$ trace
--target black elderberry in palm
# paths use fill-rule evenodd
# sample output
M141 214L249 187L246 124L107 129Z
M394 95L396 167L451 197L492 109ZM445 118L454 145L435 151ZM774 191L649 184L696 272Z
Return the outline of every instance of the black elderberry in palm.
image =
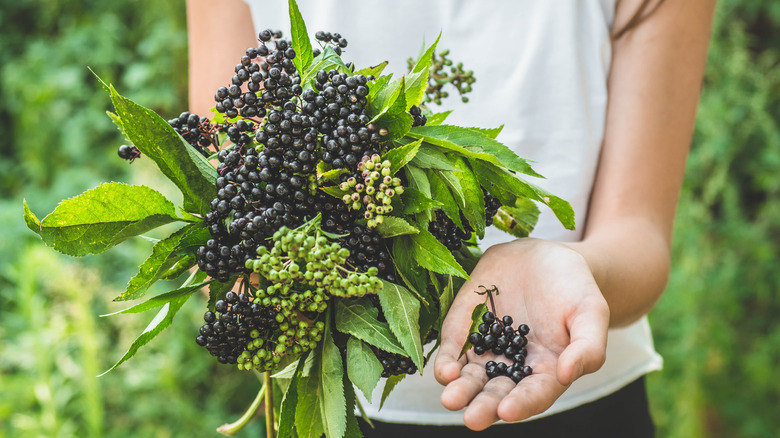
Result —
M501 362L490 361L486 363L486 374L491 379L500 376L506 376L510 378L516 383L532 373L532 367L525 365L527 354L526 346L528 342L526 336L531 331L526 324L522 324L516 329L512 328L513 319L507 315L498 320L493 312L485 311L480 319L484 322L479 324L477 331L469 334L468 341L471 345L475 354L482 355L489 351L496 355L505 357L512 360L511 366Z

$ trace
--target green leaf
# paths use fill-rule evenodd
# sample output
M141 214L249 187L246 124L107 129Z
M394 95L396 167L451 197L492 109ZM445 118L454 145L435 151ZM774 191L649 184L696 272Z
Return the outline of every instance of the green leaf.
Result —
M166 271L174 266L184 256L177 256L173 255L174 250L177 248L182 238L199 225L195 224L190 224L180 229L164 239L156 243L152 250L152 254L140 265L138 273L129 281L125 291L114 299L114 301L120 301L136 299L144 295L150 286L158 280Z
M413 165L408 165L404 167L406 174L410 187L418 189L425 197L431 198L431 189L428 177L423 169Z
M403 194L400 195L404 206L401 212L402 216L410 215L439 207L443 204L426 196L419 190L412 187L410 187L405 189Z
M413 160L420 148L422 140L418 140L411 143L395 148L391 149L382 156L382 160L389 160L391 163L390 171L392 175L396 174L399 170Z
M423 268L437 272L441 274L454 275L468 280L469 276L457 262L450 251L433 236L427 229L423 229L417 234L409 236L414 243L413 250L413 257Z
M456 171L460 170L454 165L454 159L447 156L439 149L429 144L424 144L428 147L422 147L411 162L413 164L423 169L436 169L450 171Z
M285 437L291 436L295 425L295 411L298 401L298 384L301 378L305 362L310 352L306 352L299 359L290 384L282 399L279 418L279 422L278 437Z
M387 378L381 399L380 405L380 409L381 409L385 401L397 384L407 376L407 374L403 374L401 375L393 375Z
M342 196L347 192L342 191L338 186L329 186L325 187L319 187L319 189L332 196L340 200L341 200Z
M311 375L308 377L301 377L299 381L297 392L299 397L295 412L295 425L299 438L320 438L325 431L320 405L321 391L318 375ZM321 358L317 358L315 362L319 362Z
M101 315L102 317L111 316L119 314L139 313L159 307L177 300L183 297L187 297L209 284L209 282L200 282L189 285L158 295L143 302L123 310Z
M320 347L319 380L320 407L327 436L337 438L344 436L346 428L346 403L343 382L343 365L340 351L333 341L331 330L330 316L328 316Z
M403 91L405 88L405 78L402 77L394 93L388 99L383 106L371 121L381 128L385 127L388 131L388 135L385 139L390 140L403 137L413 125L413 117L407 111L405 96ZM380 96L384 99L384 95Z
M31 212L27 203L26 204L26 199L23 199L24 217L25 222L28 228L33 231L37 233L41 233L41 226L40 222L36 216Z
M419 232L417 228L409 224L408 222L401 218L393 216L384 216L383 222L376 227L376 231L384 238L388 238L402 235L415 234Z
M305 23L295 0L289 0L289 11L291 27L292 45L296 55L293 59L293 63L299 72L305 72L308 67L312 64L313 58L313 51L306 27Z
M500 133L503 129L505 125L502 125L496 128L487 128L473 127L467 128L472 130L477 131L495 140Z
M458 178L466 204L462 211L466 219L475 231L477 235L480 239L484 237L486 223L484 194L480 183L465 159L459 156L455 163L460 172L453 174Z
M418 321L420 312L420 302L410 291L399 285L383 280L383 288L379 290L378 295L383 311L391 330L421 372L423 368L423 362L422 343L420 337Z
M414 243L408 234L392 239L393 245L392 251L393 253L393 264L402 280L410 289L419 290L425 289L427 285L427 274L414 259Z
M210 211L209 203L216 197L215 181L218 175L214 166L188 143L163 119L155 113L118 94L111 86L111 98L126 135L141 152L154 161L163 174L171 180L180 190L184 196L184 207L186 211L203 215Z
M502 206L494 217L493 224L498 229L518 238L528 237L536 224L540 213L536 203L527 198L518 198L514 206Z
M433 170L447 185L453 197L458 204L458 207L462 209L466 207L466 203L464 193L460 181L453 171ZM460 171L456 172L460 174Z
M472 312L471 319L472 323L469 330L468 334L478 331L478 327L482 322L482 316L487 310L487 296L486 301L476 306ZM467 337L460 353L459 358L463 356L464 353L470 349L472 346Z
M517 172L537 177L542 177L532 169L527 160L519 157L510 149L501 143L478 131L467 128L449 125L437 125L435 126L422 126L411 129L407 135L417 138L424 138L428 142L460 153L471 158L480 159Z
M373 391L377 384L381 376L383 369L382 365L373 352L369 345L354 337L350 337L347 342L347 372L350 380L364 395L369 402L371 402Z
M363 438L361 430L355 414L356 401L356 394L352 385L345 374L343 383L345 392L347 421L344 438Z
M436 113L432 115L427 117L426 126L430 126L441 125L452 112L452 110Z
M145 345L171 324L175 315L179 311L182 306L193 293L185 293L172 298L170 302L165 303L155 317L141 334L137 338L122 358L109 369L97 377L105 375L135 355L138 349Z
M376 115L381 111L385 104L385 102L379 102L388 98L392 95L392 91L398 86L397 82L392 82L393 73L384 76L378 77L373 81L368 83L369 89L369 94L367 97L369 104L370 114Z
M437 322L436 327L440 328L447 313L451 305L454 300L454 287L453 280L452 276L447 276L447 281L441 294L439 298L439 317Z
M462 231L464 228L460 214L461 205L459 203L453 196L446 182L436 173L428 169L427 173L431 188L431 197L440 201L442 205L441 209Z
M335 69L340 72L351 74L350 69L346 66L341 58L329 44L320 55L313 59L312 63L305 71L302 75L301 84L302 87L311 89L312 87L311 83L314 79L317 72L321 70L326 70Z
M187 255L177 259L178 261L172 266L163 272L160 277L161 280L174 280L192 268L197 264L195 256Z
M441 31L435 42L419 57L411 71L408 75L406 80L405 91L406 111L412 106L420 104L423 101L428 84L430 67L435 49L441 36Z
M331 168L331 166L323 161L319 161L316 167L316 174L318 180L324 180L339 183L341 175L349 172L349 170L345 168L335 169Z
M493 194L491 185L500 189L497 193L501 193L502 190L506 191L517 196L525 196L531 199L541 202L550 207L555 215L565 228L571 230L575 228L574 212L569 203L541 188L533 184L529 183L504 169L492 164L476 160L472 160L470 163L474 173L480 181L480 184ZM507 204L513 204L509 200L501 199L502 203Z
M336 302L336 314L335 318L336 328L339 332L349 334L387 352L405 355L406 353L403 347L392 332L388 324L377 320L378 310L365 298L344 300L339 298Z
M355 72L354 75L363 75L367 76L372 75L378 79L382 72L388 64L388 61L383 61L383 62L375 66L363 68Z
M175 206L160 193L148 187L112 182L103 184L78 196L62 201L52 213L48 215L40 222L25 205L25 221L32 230L39 234L46 244L63 253L73 256L81 256L100 253L129 238L138 235L165 224L181 220L176 213Z

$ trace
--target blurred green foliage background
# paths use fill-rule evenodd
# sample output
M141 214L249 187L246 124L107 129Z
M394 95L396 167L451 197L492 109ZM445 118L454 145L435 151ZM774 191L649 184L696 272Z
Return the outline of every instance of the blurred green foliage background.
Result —
M169 118L186 108L187 64L186 27L183 0L157 2L149 0L44 2L27 0L0 0L0 285L0 437L173 437L208 436L219 424L237 419L260 385L251 373L238 373L207 358L193 340L202 310L195 299L184 306L173 329L167 330L126 365L99 379L94 377L111 366L148 322L149 315L97 317L122 307L111 302L151 250L151 243L137 239L97 257L71 259L44 247L22 221L22 197L41 218L60 201L108 180L149 183L155 170L146 159L129 166L115 156L122 139L105 114L111 103L86 65L127 95ZM659 437L780 437L780 380L773 376L780 356L780 172L780 3L745 0L720 0L692 152L679 207L674 247L674 268L667 291L651 315L658 350L665 356L665 370L650 376L649 387ZM257 421L241 435L260 436L262 427ZM175 199L169 186L154 187Z

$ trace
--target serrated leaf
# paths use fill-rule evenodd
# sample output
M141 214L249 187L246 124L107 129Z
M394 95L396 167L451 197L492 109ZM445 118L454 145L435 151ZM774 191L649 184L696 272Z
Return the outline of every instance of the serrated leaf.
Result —
M354 388L348 379L346 375L344 375L344 382L343 380L347 410L346 408L346 429L344 438L362 438L363 436L355 414L355 409L357 402Z
M503 129L505 125L501 125L496 128L488 128L472 127L467 128L481 133L495 140L500 133Z
M63 253L73 256L81 256L100 253L129 238L138 235L165 224L181 220L176 213L175 206L160 193L148 187L112 182L103 184L78 196L62 201L53 212L40 221L25 206L25 221L32 230L39 234L46 244Z
M347 374L350 380L364 395L369 402L371 402L373 391L377 384L381 376L383 369L382 365L373 352L369 345L354 337L350 337L347 342Z
M165 272L176 264L183 256L178 256L172 255L183 237L199 225L194 224L190 224L176 231L166 238L156 243L152 250L152 254L140 265L138 273L129 281L125 291L114 299L114 301L122 301L136 299L144 295L150 286L156 282Z
M536 203L527 198L518 198L514 206L502 206L494 217L493 224L498 229L518 238L528 237L536 224L540 213Z
M328 315L320 346L319 379L320 407L327 436L337 438L343 437L346 429L346 403L343 382L343 366L341 354L332 337L331 330L330 316Z
M482 316L487 310L487 296L486 301L476 306L472 312L471 319L472 323L469 330L468 334L478 331L478 327L482 322ZM459 358L463 356L473 345L468 341L468 335L459 355Z
M431 210L440 207L443 203L436 201L425 195L419 190L410 186L409 188L405 188L404 193L400 195L402 201L404 205L400 213L405 216L414 214L428 210Z
M347 168L334 169L328 164L323 161L319 161L316 167L316 174L318 180L324 180L334 182L336 183L340 182L340 175L350 172Z
M366 299L352 299L346 300L338 299L336 303L336 314L335 318L336 328L339 332L349 334L387 352L405 355L405 350L391 330L388 324L377 320L378 310Z
M389 160L391 163L390 171L393 176L403 167L413 160L420 148L422 140L417 140L408 144L391 149L382 156L382 160Z
M164 271L160 277L161 280L173 280L179 277L183 274L188 271L197 264L195 256L188 255L181 258L172 266L168 269Z
M313 58L313 51L306 27L305 23L295 0L289 0L289 12L291 27L292 47L297 55L292 60L298 72L303 72L312 64Z
M462 211L466 219L475 231L477 235L480 239L484 237L486 223L484 194L480 183L465 159L459 157L455 162L457 167L460 171L453 174L458 178L463 194L466 206Z
M388 64L388 61L383 61L383 62L375 66L363 68L355 72L354 75L363 75L367 76L372 75L376 78L378 78L384 70Z
M397 384L407 376L407 374L403 374L401 375L393 375L387 378L383 391L380 404L380 409L381 409L385 401Z
M392 82L393 73L384 76L378 77L373 81L368 83L369 91L367 98L371 110L371 114L377 114L383 108L384 104L379 102L380 99L390 98L390 94L386 93L392 93L392 87L397 87L397 83Z
M424 196L431 198L431 189L428 177L424 170L414 165L408 165L404 167L408 182L409 180L410 187L418 189Z
M298 384L301 378L305 362L310 352L305 352L298 361L291 378L292 378L287 390L284 394L281 404L279 419L278 437L288 437L292 435L295 424L295 412L298 401Z
M399 285L383 280L383 288L379 290L378 295L383 311L391 330L421 372L423 368L423 362L422 343L420 337L418 320L420 313L420 301L407 289Z
M435 125L433 126L421 126L411 129L407 135L416 138L423 138L427 142L459 153L467 157L483 160L514 171L537 177L543 177L532 169L528 161L518 156L510 149L501 143L478 131L473 129L449 125Z
M459 172L437 170L433 170L447 185L449 189L452 194L453 198L457 203L458 207L462 209L466 207L466 203L464 193L458 177L454 174Z
M451 305L454 300L454 285L452 276L447 276L447 281L445 285L439 298L439 317L436 326L440 328L447 313Z
M423 268L437 272L441 274L454 275L468 280L469 276L457 262L450 251L441 243L426 229L422 229L419 233L408 237L414 242L413 251L414 258Z
M400 217L390 216L384 216L383 222L376 227L376 231L384 238L388 238L402 235L415 234L419 232L419 230Z
M436 147L431 147L431 144L425 144L429 147L421 147L414 158L411 163L423 169L436 169L450 171L460 171L454 164L454 159L449 157Z
M298 395L299 397L295 412L295 425L299 438L320 438L325 431L319 399L322 397L321 390L319 383L319 376L311 375L308 377L301 377L298 386ZM319 362L319 357L315 362Z
M408 234L392 239L393 246L392 249L392 260L402 281L406 284L409 289L420 290L425 289L427 285L427 275L425 272L414 259L414 243Z
M141 152L154 161L163 174L173 182L182 192L185 210L203 215L210 211L209 203L216 197L215 183L217 176L216 170L207 159L184 140L167 122L154 112L120 95L111 86L111 98L126 135Z
M436 173L434 171L428 170L426 173L430 184L431 194L431 198L438 200L442 204L441 209L455 224L459 229L463 230L464 226L461 219L459 202L455 200L446 182Z
M571 230L575 228L574 211L569 203L543 189L520 178L504 169L492 164L477 160L471 160L470 164L481 185L490 191L488 186L492 185L515 195L521 195L543 203L549 207L565 228ZM505 204L512 204L507 200L501 200Z
M427 117L426 126L432 126L441 125L452 112L452 110L440 112Z
M423 101L428 84L428 80L430 67L435 50L441 36L441 31L435 42L419 57L411 71L407 77L405 88L405 93L406 109L408 110L411 106L420 104Z
M175 315L179 311L182 306L193 293L189 293L175 297L171 301L164 304L158 313L142 333L138 336L129 349L121 359L106 371L98 376L99 377L104 375L111 371L135 355L138 349L145 345L171 324Z
M390 140L403 137L413 125L413 117L407 111L405 96L405 78L401 77L396 89L384 103L384 105L376 114L371 121L381 128L387 128L388 134L385 140ZM385 99L385 95L379 95L378 98Z
M160 307L166 304L170 303L183 297L187 297L197 291L209 284L209 282L199 282L194 284L188 285L159 295L149 299L148 300L123 310L101 315L102 317L111 316L119 314L138 313Z

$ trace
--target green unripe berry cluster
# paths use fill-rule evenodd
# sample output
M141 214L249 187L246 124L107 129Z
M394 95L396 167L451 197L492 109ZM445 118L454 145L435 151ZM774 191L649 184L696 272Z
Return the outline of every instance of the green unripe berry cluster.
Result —
M254 332L250 334L251 339L247 344L246 348L237 359L238 368L244 370L256 369L262 372L273 370L279 365L284 357L290 355L296 357L303 353L312 349L321 341L325 324L321 321L312 322L295 316L289 320L281 323L279 329L267 338L262 338L259 333Z
M402 194L404 190L400 178L393 177L391 170L391 161L382 159L377 153L370 157L366 156L358 163L359 177L350 177L338 186L343 193L342 200L350 210L363 211L363 215L367 221L367 226L373 228L382 223L384 215L393 212L392 200L394 196Z

